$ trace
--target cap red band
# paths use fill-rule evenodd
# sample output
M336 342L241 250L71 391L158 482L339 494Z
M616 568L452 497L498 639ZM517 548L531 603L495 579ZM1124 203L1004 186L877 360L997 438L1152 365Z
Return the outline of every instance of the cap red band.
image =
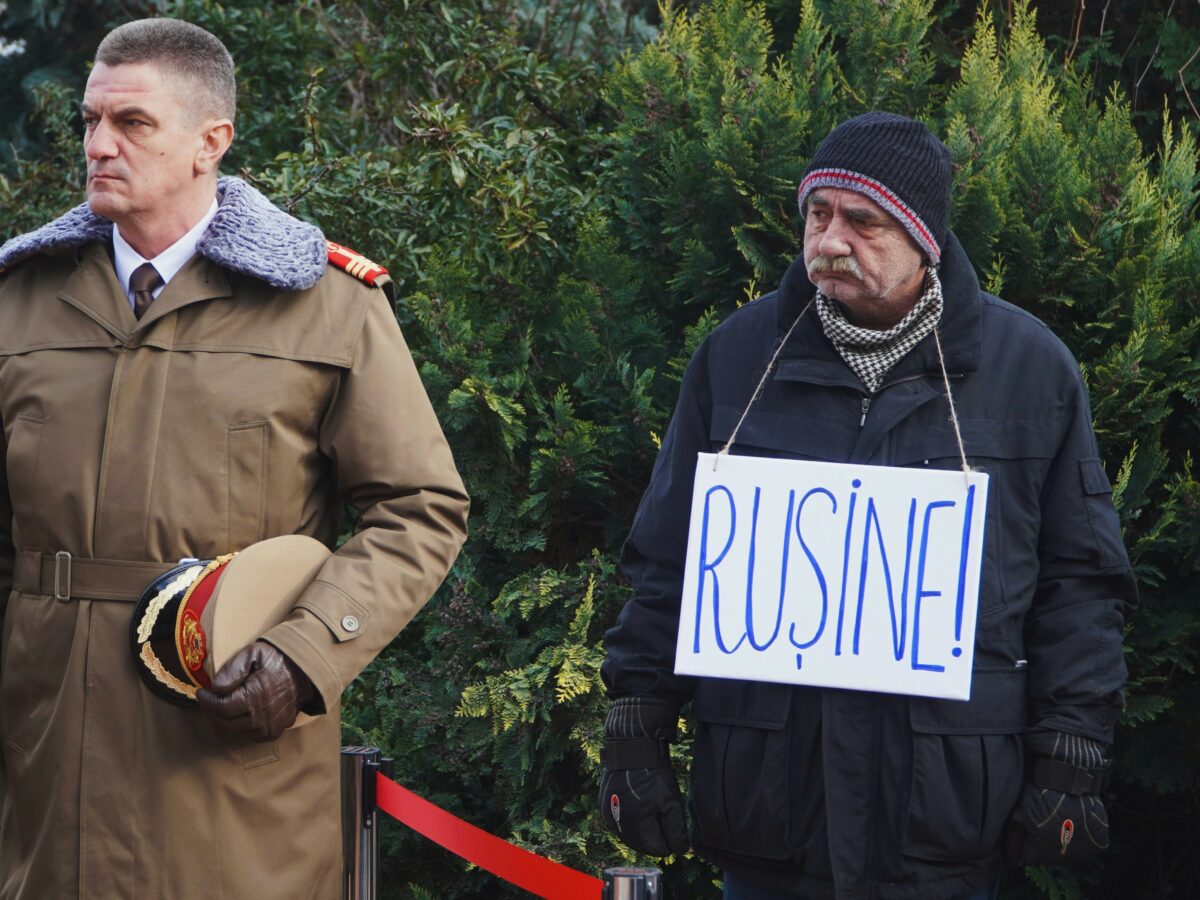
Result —
M180 605L175 627L175 645L181 665L188 676L198 687L211 688L211 682L203 665L208 655L207 636L201 624L203 613L213 595L221 573L227 562L209 570L192 584Z

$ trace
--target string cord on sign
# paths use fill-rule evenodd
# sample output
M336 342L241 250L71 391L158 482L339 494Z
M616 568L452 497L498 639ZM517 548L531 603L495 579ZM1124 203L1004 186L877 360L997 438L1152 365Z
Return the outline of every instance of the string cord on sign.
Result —
M968 463L965 453L965 449L955 405L952 394L940 339L939 330L935 327L933 332L938 356L939 363L948 402L951 420L954 430L960 457L964 477L968 476L973 470Z
M730 448L735 441L738 433L750 410L760 395L767 381L782 350L801 320L812 306L816 299L816 294L801 311L793 322L776 348L768 364L753 393L735 426L729 438L714 459L713 470L715 471L720 457L728 454Z
M776 348L753 393L737 422L729 438L718 453L714 461L714 472L721 456L727 455L750 410L760 395L782 350L803 317L815 302L815 295L795 319ZM965 477L974 471L967 461L963 439L946 367L938 329L935 327L933 331L940 367L963 472Z

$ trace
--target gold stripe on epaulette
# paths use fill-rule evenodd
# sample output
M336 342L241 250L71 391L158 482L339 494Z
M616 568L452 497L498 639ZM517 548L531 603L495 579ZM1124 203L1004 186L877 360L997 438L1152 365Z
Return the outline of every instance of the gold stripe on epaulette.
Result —
M327 240L327 250L329 263L342 269L352 276L376 287L381 281L385 282L389 280L386 268L343 245Z

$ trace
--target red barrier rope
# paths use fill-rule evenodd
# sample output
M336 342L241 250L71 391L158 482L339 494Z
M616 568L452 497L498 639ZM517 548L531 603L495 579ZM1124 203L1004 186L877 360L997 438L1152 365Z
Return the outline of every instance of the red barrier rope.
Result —
M381 774L376 774L376 795L379 808L399 821L448 850L485 870L546 900L600 900L603 888L602 881L508 843L456 817L425 800Z

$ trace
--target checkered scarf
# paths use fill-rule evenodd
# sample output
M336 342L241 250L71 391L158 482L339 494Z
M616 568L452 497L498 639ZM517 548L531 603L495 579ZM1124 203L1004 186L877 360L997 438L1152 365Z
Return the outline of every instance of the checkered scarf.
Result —
M853 326L846 318L838 305L818 291L816 298L816 307L824 333L847 364L857 375L869 392L874 393L889 370L935 328L942 314L943 301L940 281L934 268L930 268L927 273L922 295L907 315L890 329L880 331Z

